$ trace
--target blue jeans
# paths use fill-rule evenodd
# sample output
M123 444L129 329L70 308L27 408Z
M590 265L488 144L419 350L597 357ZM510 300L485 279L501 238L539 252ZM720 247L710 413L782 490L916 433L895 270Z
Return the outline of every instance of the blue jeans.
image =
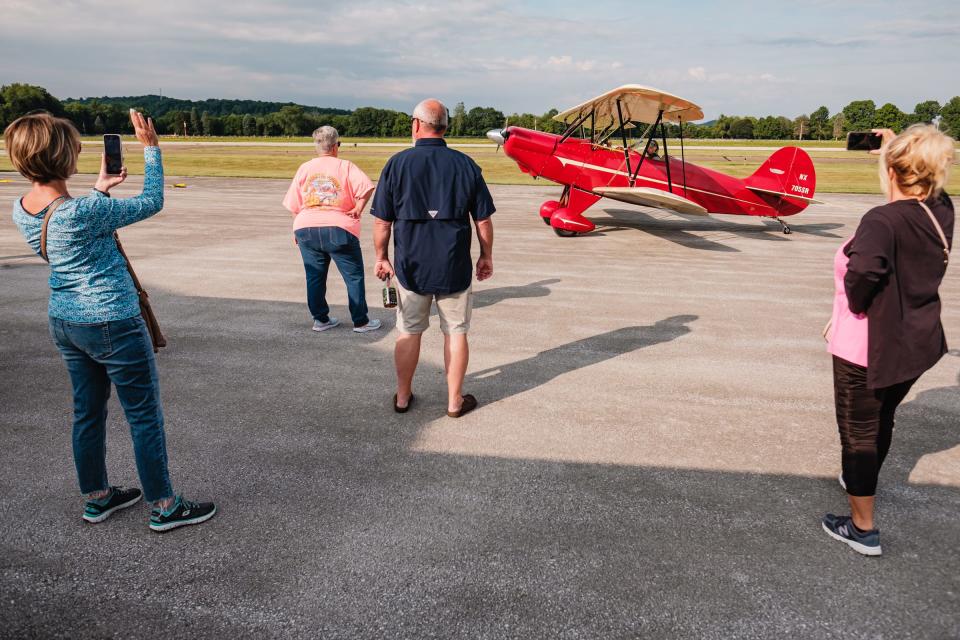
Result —
M296 230L295 234L303 261L306 275L308 307L314 319L323 322L329 321L329 307L325 299L327 275L331 259L335 262L346 285L351 316L355 327L365 326L369 321L365 293L363 261L359 238L339 227L309 227Z
M74 403L73 450L81 493L85 494L109 488L105 457L107 407L112 382L130 427L137 468L145 500L154 501L173 496L172 486L169 480L163 416L159 392L159 381L148 330L141 316L128 319L98 323L74 323L51 317L49 321L51 335L65 362L72 382Z

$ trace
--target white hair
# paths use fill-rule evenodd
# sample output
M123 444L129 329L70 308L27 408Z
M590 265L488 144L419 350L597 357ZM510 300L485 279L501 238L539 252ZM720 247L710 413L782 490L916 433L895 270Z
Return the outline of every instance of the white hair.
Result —
M337 129L327 124L316 129L312 135L313 139L318 151L325 153L329 152L336 147L339 141L339 135Z
M430 98L422 101L414 108L412 116L430 127L438 133L447 129L448 125L448 111L444 104L436 99Z

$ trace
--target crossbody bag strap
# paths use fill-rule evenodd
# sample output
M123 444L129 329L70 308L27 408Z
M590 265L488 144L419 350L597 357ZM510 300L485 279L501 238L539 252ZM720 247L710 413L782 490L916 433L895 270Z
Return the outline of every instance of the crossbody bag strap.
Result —
M58 207L65 202L71 199L67 196L60 196L48 205L47 210L42 223L40 243L40 253L43 260L49 263L47 252L47 242L48 226L51 218Z
M918 200L917 202L923 209L931 221L939 236L943 245L944 265L948 265L950 248L944 232L940 224L928 206L923 202Z
M120 241L116 230L113 235L117 248L124 259L128 271L130 275L138 295L140 295L144 293L142 286Z

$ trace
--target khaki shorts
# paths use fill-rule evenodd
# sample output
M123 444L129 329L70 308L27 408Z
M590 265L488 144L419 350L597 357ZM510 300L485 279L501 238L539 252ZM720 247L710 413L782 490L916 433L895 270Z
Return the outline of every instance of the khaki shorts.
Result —
M429 326L429 320L432 302L436 300L439 315L441 331L446 335L468 333L472 314L473 300L472 285L465 290L454 294L420 294L406 290L398 281L394 280L398 295L397 318L397 329L403 334L422 334Z

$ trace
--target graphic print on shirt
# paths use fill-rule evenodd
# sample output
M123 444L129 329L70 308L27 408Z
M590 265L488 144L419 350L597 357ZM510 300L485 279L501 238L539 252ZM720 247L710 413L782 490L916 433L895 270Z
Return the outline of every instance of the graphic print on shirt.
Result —
M304 186L304 207L331 207L338 208L341 204L341 199L342 188L340 182L334 177L323 174L314 174L307 179Z

